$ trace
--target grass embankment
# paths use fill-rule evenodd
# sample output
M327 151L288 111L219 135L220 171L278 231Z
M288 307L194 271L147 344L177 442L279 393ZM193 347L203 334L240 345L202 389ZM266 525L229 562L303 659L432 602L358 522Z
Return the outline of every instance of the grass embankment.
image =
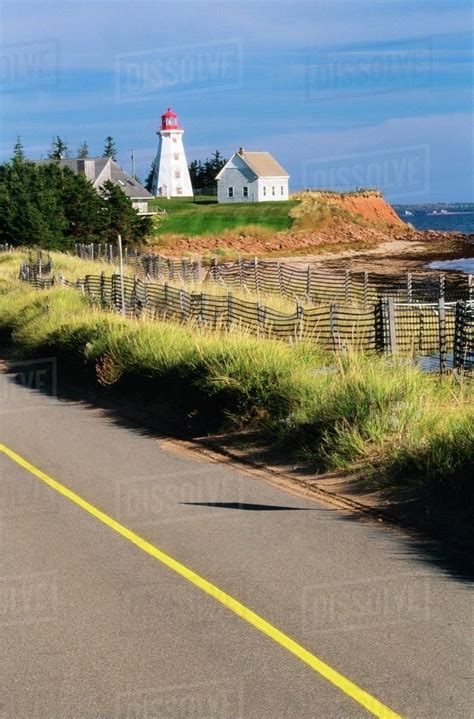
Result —
M451 379L426 376L414 367L381 357L352 354L337 357L322 353L313 345L301 343L291 347L281 342L257 339L237 333L219 334L162 322L124 320L116 315L91 308L79 293L64 288L37 292L8 277L10 262L0 262L0 328L19 358L57 355L62 371L72 363L78 375L89 382L97 376L101 381L127 387L127 382L147 383L146 405L160 399L169 402L170 412L203 418L200 430L207 425L214 430L230 425L261 430L270 441L285 447L286 457L304 457L319 471L337 468L353 469L373 487L405 487L429 503L434 497L464 512L473 508L474 407L472 386L463 386Z
M291 228L292 222L289 212L297 203L293 201L255 203L219 204L216 198L204 198L193 200L193 198L161 199L150 201L150 208L157 207L166 210L166 215L158 216L155 222L155 236L185 235L189 236L221 234L226 231L251 226L267 228L273 231L285 230Z

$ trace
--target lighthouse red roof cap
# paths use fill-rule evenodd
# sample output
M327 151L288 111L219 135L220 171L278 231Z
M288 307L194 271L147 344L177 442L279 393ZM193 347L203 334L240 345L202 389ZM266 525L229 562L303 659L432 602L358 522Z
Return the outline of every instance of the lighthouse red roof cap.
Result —
M161 115L161 129L164 130L177 129L181 129L177 118L177 114L169 107L166 112Z

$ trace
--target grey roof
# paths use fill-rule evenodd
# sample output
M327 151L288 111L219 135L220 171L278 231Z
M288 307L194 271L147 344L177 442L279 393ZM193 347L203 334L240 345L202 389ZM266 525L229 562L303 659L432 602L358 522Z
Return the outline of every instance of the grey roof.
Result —
M97 157L87 157L82 160L79 158L65 158L58 161L60 165L68 168L77 174L85 174L90 180L96 188L100 187L108 180L119 186L122 191L133 200L144 199L152 199L153 197L141 184L129 175L111 158ZM53 162L54 160L40 160L39 162Z

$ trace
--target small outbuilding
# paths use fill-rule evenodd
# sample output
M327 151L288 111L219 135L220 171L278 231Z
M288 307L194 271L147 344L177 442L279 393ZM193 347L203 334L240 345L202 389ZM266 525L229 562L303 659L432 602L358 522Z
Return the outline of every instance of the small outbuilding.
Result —
M217 185L217 195L219 203L233 203L279 201L288 200L289 194L289 175L270 153L258 151L252 152L240 148L238 152L234 153L216 177Z

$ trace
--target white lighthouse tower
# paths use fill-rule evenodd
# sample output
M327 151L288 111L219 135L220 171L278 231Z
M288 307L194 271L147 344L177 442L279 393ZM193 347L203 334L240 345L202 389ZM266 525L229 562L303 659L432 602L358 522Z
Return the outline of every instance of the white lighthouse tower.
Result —
M161 126L157 133L159 137L159 142L157 154L154 164L154 169L151 192L154 196L173 197L184 197L193 196L193 192L184 149L182 137L184 132L179 124L177 116L169 107L161 117Z

